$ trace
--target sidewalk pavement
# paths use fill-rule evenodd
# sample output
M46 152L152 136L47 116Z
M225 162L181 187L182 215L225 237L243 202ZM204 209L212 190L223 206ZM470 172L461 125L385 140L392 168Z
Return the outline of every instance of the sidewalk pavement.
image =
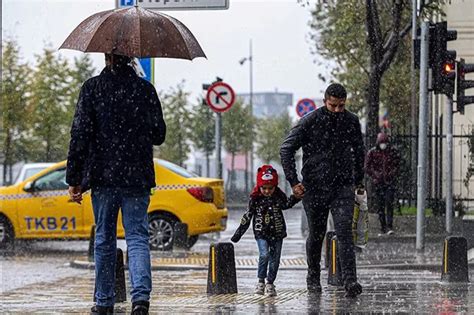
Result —
M365 292L356 299L347 299L342 288L327 285L327 271L322 271L323 294L317 295L307 294L305 282L306 275L305 242L300 229L301 212L294 211L286 214L289 237L284 241L281 267L276 283L278 297L257 296L252 293L257 280L256 275L257 249L252 233L248 232L240 242L234 245L236 258L238 294L207 296L207 261L210 242L228 241L239 222L240 216L231 214L227 231L201 238L191 251L153 252L152 256L154 289L152 293L151 314L170 313L174 314L195 313L253 314L274 313L297 314L334 313L374 313L397 312L413 314L453 313L474 314L474 284L450 284L441 282L442 242L427 240L424 254L417 254L414 242L397 241L397 238L387 238L383 241L371 242L363 252L357 254L358 276ZM93 304L94 273L84 251L83 258L73 260L69 267L74 275L17 288L3 293L0 313L65 313L87 313ZM118 303L119 314L130 313L130 303ZM474 279L474 269L471 265L470 280ZM127 291L130 286L127 273Z

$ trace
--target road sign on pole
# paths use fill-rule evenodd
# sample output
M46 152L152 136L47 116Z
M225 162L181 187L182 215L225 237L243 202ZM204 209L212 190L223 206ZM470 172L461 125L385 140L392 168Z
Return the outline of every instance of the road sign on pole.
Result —
M155 9L160 11L165 10L225 10L229 8L229 0L164 0L160 1L154 0L118 0L117 5L119 8L132 6L136 4L140 7L148 9Z
M221 82L216 82L209 87L207 91L206 99L207 103L213 111L218 112L225 112L231 108L235 100L235 94L232 88L227 83Z
M299 100L296 106L296 111L299 117L302 117L317 108L315 103L312 99L306 98Z
M136 58L132 63L132 65L137 73L141 78L145 79L153 84L154 84L154 62L153 58L139 58L141 59Z

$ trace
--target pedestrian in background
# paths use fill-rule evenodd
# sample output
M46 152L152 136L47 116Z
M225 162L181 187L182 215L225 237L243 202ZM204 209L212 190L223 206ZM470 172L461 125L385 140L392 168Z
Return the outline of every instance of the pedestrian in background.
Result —
M150 189L156 185L155 180L153 156L153 146L162 144L165 138L166 128L159 99L152 84L138 77L133 68L129 66L131 59L125 56L105 54L106 66L99 75L88 80L82 86L73 120L67 164L67 180L71 200L80 203L86 187L90 186L92 190L92 202L96 227L95 240L95 266L96 304L92 309L92 314L112 314L114 310L114 294L116 251L116 237L118 213L121 208L123 225L125 231L128 255L131 287L132 314L148 314L150 294L152 287L147 209L150 201Z
M280 154L282 164L286 177L289 182L296 197L303 197L303 203L308 222L309 232L306 243L306 250L308 266L307 285L309 293L318 293L322 291L320 280L320 265L322 244L325 237L328 215L331 211L333 218L339 247L344 285L347 297L354 297L362 292L362 286L357 282L356 267L352 230L355 193L356 189L363 190L364 167L364 159L365 155L360 123L358 117L345 109L347 94L346 89L340 84L334 83L327 87L324 97L324 106L308 114L300 119L297 125L293 127L281 146ZM303 152L302 183L298 179L295 162L295 152L301 148Z
M276 292L274 282L277 276L279 266L283 240L287 236L285 220L282 211L288 209L294 206L299 200L293 195L288 198L285 194L278 186L278 175L276 170L270 165L264 165L258 168L256 184L251 194L248 209L241 219L241 223L231 239L234 243L238 242L247 230L251 222L253 222L253 230L259 251L258 274L258 282L254 293L262 296L265 292L270 296L275 296ZM265 278L267 282L265 286Z
M374 191L375 202L374 202L379 218L381 231L380 235L386 234L390 235L394 234L393 227L393 215L394 201L396 189L396 182L399 172L400 156L396 148L391 145L388 135L384 133L379 133L376 142L376 146L370 149L367 155L365 163L365 168L367 175L371 178Z

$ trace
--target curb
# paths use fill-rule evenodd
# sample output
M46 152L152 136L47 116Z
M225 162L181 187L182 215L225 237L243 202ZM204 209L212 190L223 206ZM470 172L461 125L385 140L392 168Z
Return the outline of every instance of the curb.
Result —
M400 243L415 243L416 241L416 235L399 235L381 236L370 234L369 233L369 238L368 242L379 243L399 242ZM441 235L428 235L424 238L429 239L429 243L437 243L442 242L445 238L445 236Z
M439 264L372 264L368 265L357 265L357 269L362 269L366 270L373 269L406 270L418 270L437 271L441 271L443 265ZM198 265L152 265L151 268L154 271L175 271L198 270L208 270L208 266ZM86 269L93 270L96 266L93 262L74 260L69 263L70 267L78 269ZM300 266L280 266L279 270L292 270L296 271L301 270L307 270L307 265L302 265ZM237 266L236 270L255 270L258 266ZM469 263L468 265L470 269L474 269L474 263ZM128 264L123 267L128 271ZM324 265L322 265L320 270L325 270Z
M152 271L175 271L198 270L208 270L208 266L200 265L185 265L174 264L170 265L152 265L151 268ZM69 263L70 267L78 269L83 269L94 270L96 265L93 262L74 260ZM280 266L278 270L307 270L307 266L305 264L300 266ZM238 270L255 270L258 266L241 266L235 268ZM123 269L128 270L128 265L125 265ZM324 266L322 266L322 270L324 270Z

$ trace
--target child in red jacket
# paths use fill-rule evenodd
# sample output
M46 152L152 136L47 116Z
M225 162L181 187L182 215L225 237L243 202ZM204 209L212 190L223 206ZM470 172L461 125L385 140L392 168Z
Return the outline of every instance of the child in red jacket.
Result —
M292 207L300 200L292 195L289 199L285 194L278 186L278 175L276 170L270 165L264 165L258 168L257 179L257 184L254 188L250 196L248 211L243 215L240 225L231 239L235 243L239 241L250 225L253 220L253 229L259 252L258 275L258 283L254 293L262 295L266 292L269 296L275 296L276 292L274 284L279 267L283 238L287 237L285 220L282 211ZM265 279L268 281L265 286Z

